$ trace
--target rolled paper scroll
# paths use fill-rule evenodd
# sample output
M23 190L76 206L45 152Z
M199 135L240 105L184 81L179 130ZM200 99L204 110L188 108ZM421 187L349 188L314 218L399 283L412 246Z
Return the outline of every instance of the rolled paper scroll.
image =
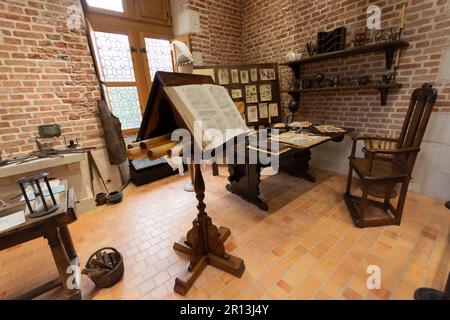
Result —
M129 160L140 160L146 157L146 152L140 148L138 147L132 147L134 148L129 148L126 152L127 156Z
M171 134L167 134L167 135L162 136L146 140L142 141L139 143L139 147L143 149L149 149L160 146L167 143L171 141Z
M155 160L167 155L168 156L170 156L171 152L170 150L176 146L177 146L178 142L172 142L170 141L166 143L159 146L153 147L147 151L146 156L147 154L148 159L153 160Z

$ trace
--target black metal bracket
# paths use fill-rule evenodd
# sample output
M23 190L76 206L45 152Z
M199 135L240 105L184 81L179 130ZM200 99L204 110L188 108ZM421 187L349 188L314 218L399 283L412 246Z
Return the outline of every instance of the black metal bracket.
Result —
M377 90L379 90L381 101L381 106L386 106L387 104L387 100L389 92L389 88L387 87L381 87Z
M392 48L387 48L385 52L386 60L386 69L389 70L392 68L394 62L394 58L396 50ZM398 50L400 50L399 48Z

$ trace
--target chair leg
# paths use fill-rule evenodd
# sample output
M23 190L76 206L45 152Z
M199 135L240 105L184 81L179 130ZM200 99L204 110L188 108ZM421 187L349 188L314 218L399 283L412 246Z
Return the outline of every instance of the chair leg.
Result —
M387 211L389 210L390 199L393 191L396 185L397 184L392 184L394 185L391 185L387 188L384 201L384 210Z
M363 181L363 191L360 203L359 204L358 212L359 218L359 225L362 227L366 226L365 225L365 211L367 207L368 199L368 186Z
M402 185L395 214L395 220L397 225L400 225L405 202L410 180L411 179L407 178L402 182Z
M350 195L351 188L352 184L353 170L351 166L349 166L349 170L346 189L346 194L349 195Z

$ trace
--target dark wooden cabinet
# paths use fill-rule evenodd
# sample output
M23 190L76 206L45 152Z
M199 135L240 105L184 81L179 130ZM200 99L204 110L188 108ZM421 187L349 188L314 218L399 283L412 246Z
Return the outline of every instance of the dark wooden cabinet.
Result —
M147 22L168 25L172 25L169 0L151 0L153 1L145 0L135 0L135 12L137 20Z

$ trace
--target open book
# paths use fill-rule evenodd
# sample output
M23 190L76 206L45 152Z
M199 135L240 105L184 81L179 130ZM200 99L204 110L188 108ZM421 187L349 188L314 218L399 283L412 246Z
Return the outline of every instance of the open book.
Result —
M194 129L196 124L198 127L201 121L202 134L195 136L196 142L206 150L210 150L218 147L235 137L251 131L246 124L225 88L218 85L205 84L201 85L189 85L169 87L164 88L166 94L181 116L192 133L196 132ZM219 135L210 135L211 131L216 131Z

